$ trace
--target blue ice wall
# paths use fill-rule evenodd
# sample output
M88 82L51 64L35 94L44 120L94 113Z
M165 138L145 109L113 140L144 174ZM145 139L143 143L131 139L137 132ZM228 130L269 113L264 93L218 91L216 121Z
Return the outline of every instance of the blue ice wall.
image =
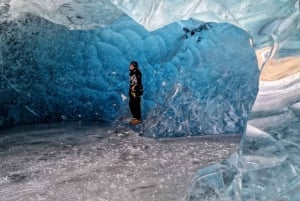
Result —
M1 127L32 123L74 120L101 120L117 122L125 117L130 117L128 106L128 65L131 60L136 60L140 63L145 91L142 103L142 114L144 122L140 127L146 136L157 137L170 137L192 135L231 133L243 133L248 115L257 94L259 72L257 66L255 53L250 45L250 39L247 33L229 24L204 23L194 20L182 21L174 23L153 32L149 32L128 17L122 17L108 28L88 31L70 30L31 15L25 15L24 17L9 23L1 23L1 35L0 120Z

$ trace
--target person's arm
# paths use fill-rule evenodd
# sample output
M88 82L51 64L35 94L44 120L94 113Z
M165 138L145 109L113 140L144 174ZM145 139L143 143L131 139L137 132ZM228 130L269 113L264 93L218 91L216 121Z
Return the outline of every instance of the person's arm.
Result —
M135 91L139 90L141 88L142 84L142 77L141 73L137 73L136 75L137 83L135 87Z

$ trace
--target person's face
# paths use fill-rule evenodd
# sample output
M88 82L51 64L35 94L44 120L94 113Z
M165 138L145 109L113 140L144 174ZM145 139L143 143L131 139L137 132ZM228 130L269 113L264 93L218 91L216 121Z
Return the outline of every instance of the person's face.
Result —
M131 72L134 68L135 67L131 64L129 67L129 69Z

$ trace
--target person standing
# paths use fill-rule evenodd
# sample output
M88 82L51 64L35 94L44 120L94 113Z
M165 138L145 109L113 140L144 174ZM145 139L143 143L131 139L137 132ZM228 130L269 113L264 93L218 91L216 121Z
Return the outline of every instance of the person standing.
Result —
M141 123L142 122L141 117L141 97L143 94L142 75L141 71L139 69L138 62L132 60L129 66L130 76L129 99L129 105L130 111L132 115L132 118L129 123L133 125L136 125Z

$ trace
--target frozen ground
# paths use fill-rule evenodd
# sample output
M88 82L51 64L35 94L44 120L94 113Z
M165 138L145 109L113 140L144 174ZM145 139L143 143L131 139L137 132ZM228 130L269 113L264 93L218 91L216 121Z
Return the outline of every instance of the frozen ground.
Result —
M127 128L106 126L95 123L91 124L65 123L61 124L38 125L13 128L0 131L0 195L1 201L38 201L42 200L53 201L73 201L77 200L92 201L174 201L183 200L189 182L199 168L218 162L226 158L237 149L240 140L238 136L232 135L217 137L212 136L170 139L151 139L139 136Z

